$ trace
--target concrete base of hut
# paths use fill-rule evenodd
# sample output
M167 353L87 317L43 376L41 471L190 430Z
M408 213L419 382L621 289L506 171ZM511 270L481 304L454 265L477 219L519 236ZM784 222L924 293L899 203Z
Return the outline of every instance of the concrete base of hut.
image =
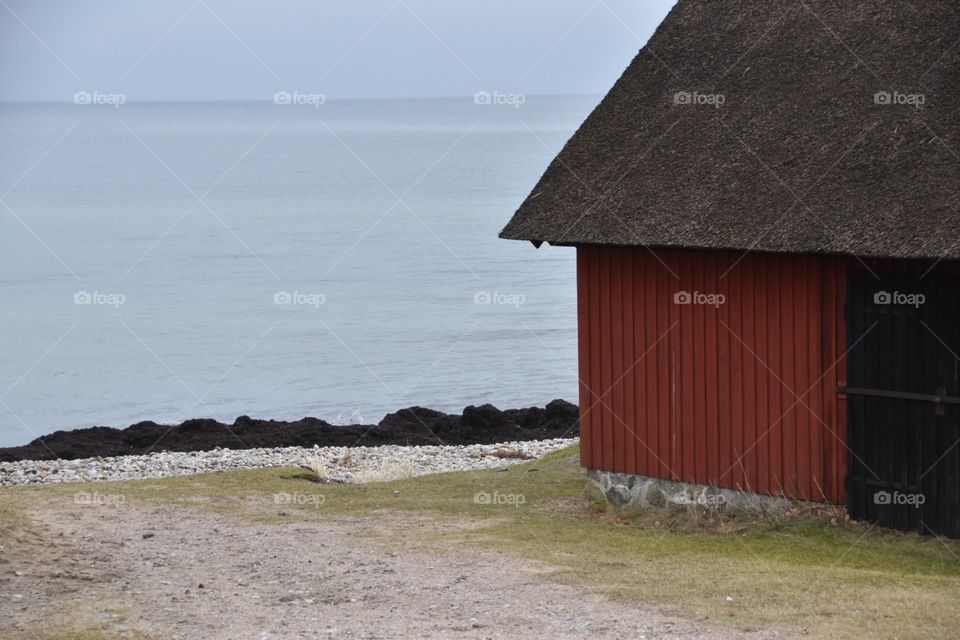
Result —
M632 474L619 473L588 468L587 473L589 480L587 490L588 497L608 503L616 511L626 513L644 511L659 508L700 508L707 511L721 513L732 511L742 511L754 513L777 513L783 511L793 503L786 498L745 491L662 479Z

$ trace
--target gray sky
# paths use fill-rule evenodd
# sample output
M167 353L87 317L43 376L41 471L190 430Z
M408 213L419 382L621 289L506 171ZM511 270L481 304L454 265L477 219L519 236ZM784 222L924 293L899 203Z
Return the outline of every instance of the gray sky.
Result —
M0 0L0 100L70 100L77 90L123 93L128 100L270 99L277 90L323 93L329 98L455 96L493 90L534 94L606 92L673 5L673 0L371 0L13 0Z

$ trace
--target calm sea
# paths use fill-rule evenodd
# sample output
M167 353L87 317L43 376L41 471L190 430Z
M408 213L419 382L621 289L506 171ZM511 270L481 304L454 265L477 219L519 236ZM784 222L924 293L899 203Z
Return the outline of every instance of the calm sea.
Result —
M448 411L489 401L503 408L541 404L558 397L577 400L574 250L501 240L496 235L598 97L528 97L523 105L474 104L473 99L333 102L315 106L244 103L129 103L121 105L4 104L0 113L0 446L19 444L58 429L98 425L122 426L143 419L169 422L202 415L230 421L240 414L285 420L310 415L341 422L377 422L386 412L417 404Z

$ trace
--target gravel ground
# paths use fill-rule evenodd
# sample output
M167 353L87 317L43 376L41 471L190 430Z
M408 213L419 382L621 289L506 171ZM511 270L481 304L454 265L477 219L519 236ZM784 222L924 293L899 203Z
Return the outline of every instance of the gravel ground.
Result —
M331 481L354 482L397 479L441 472L496 468L542 456L548 453L577 443L579 439L554 439L484 445L444 446L314 447L293 447L237 450L222 449L200 452L162 452L145 455L46 461L25 461L0 463L0 486L25 484L125 480L187 475L215 471L284 466L318 465Z
M290 520L277 523L253 523L193 508L146 505L89 506L62 498L29 515L39 528L38 536L25 548L20 543L6 550L0 578L0 637L37 640L46 628L99 628L122 637L137 629L159 640L278 640L310 638L369 639L431 638L442 639L616 639L775 638L777 631L730 629L712 620L694 619L669 608L610 600L575 586L550 581L551 567L493 552L458 548L424 550L411 543L427 532L453 535L478 525L470 521L437 520L414 514L380 514L318 522Z

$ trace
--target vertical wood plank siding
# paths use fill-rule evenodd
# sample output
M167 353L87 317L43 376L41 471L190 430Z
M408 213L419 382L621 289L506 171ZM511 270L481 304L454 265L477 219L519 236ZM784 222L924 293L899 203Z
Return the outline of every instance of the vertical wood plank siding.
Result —
M846 501L844 482L846 471L846 401L835 390L846 383L844 307L847 263L839 258L802 256L581 246L577 249L580 353L581 457L586 467L839 503ZM676 293L723 296L723 304L675 303Z

